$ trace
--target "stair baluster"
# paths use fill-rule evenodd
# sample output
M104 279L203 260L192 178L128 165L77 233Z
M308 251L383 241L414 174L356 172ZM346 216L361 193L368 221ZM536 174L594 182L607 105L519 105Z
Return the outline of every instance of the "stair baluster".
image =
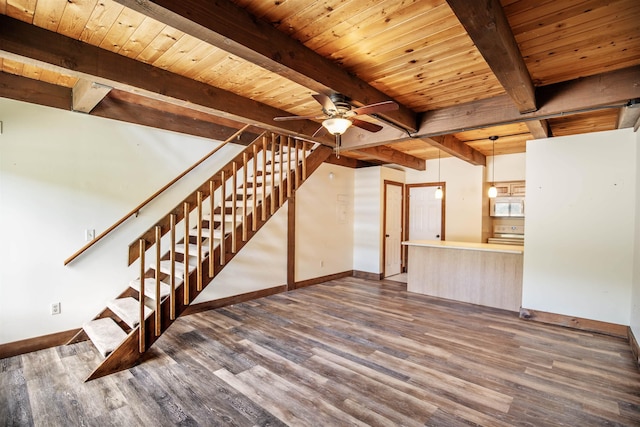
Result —
M223 266L226 264L226 185L225 172L223 169L221 172L221 207L220 211L221 217L221 235L222 239L220 247L220 265Z
M278 195L278 202L277 207L281 207L284 202L284 173L283 175L284 167L284 159L283 155L284 143L283 145L284 136L281 135L279 138L279 143L278 147L279 155L278 168L279 172Z
M267 161L267 137L268 136L264 135L262 141L263 145L262 150L262 177L263 175L261 190L262 190L261 201L261 209L262 213L261 220L266 221L267 206L266 205L266 196L267 184L264 178L265 178Z
M202 288L202 276L201 272L202 264L202 232L203 210L203 195L202 191L197 191L197 240L196 244L197 254L197 263L196 267L197 273L197 280L196 289L201 292ZM210 231L211 237L213 237L212 229Z
M237 238L236 234L237 228L237 163L234 161L232 164L232 201L231 205L232 215L231 245L231 251L234 255L237 251Z
M209 182L210 202L210 214L209 227L210 231L209 246L209 259L208 263L209 271L209 278L213 278L215 273L214 259L214 235L213 231L215 227L214 228L215 200L215 188L214 181L212 178Z
M145 342L145 309L144 298L143 296L145 292L145 276L146 272L145 263L146 243L144 239L140 239L139 242L140 275L139 304L139 353L143 353L146 351Z
M190 231L189 220L190 206L189 202L183 202L184 218L184 244L183 263L184 267L183 288L183 301L184 305L189 305L190 301L189 259L189 237Z
M295 165L294 169L295 185L295 190L297 190L300 185L300 175L299 170L300 172L299 159L299 142L296 140L294 140L295 152Z
M257 207L258 191L256 179L257 171L258 156L257 151L257 144L253 144L253 160L252 164L253 168L252 179L251 186L252 184L252 230L254 233L257 229Z
M161 304L160 297L161 282L160 278L161 270L160 272L161 252L161 239L162 233L160 225L156 225L155 229L156 245L156 256L155 279L156 284L155 295L155 335L160 336L162 332L161 325L161 313L160 308ZM145 297L145 293L139 293L139 297L144 303Z
M275 194L276 196L275 189L275 168L276 148L276 144L277 136L274 134L272 134L271 149L271 157L270 162L271 160L270 169L271 173L270 178L271 178L270 183L270 192L271 196L270 198L271 202L270 207L270 215L273 215L275 212L275 205L276 201ZM266 181L266 175L265 178Z
M287 174L287 197L291 197L292 193L292 189L291 170L292 153L291 148L292 150L291 143L291 137L287 137L287 168L286 166Z
M248 153L244 152L243 155L243 163L242 170L243 168L242 179L243 180L242 187L242 241L245 242L248 240L248 236L247 219L248 219L247 212L247 193L248 157Z
M170 216L170 262L170 319L175 321L176 315L176 290L175 273L176 251L176 230L177 216L174 212Z
M305 181L307 178L307 163L306 159L307 155L306 154L307 150L306 146L307 142L306 141L302 141L302 148L303 152L302 159L302 181Z

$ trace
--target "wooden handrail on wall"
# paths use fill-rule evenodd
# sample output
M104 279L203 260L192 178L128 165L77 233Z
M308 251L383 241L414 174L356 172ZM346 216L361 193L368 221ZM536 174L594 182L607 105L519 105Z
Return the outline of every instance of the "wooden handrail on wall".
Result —
M246 125L231 136L213 150L207 154L183 172L167 184L157 191L111 226L101 233L64 261L64 265L68 265L70 263L103 238L109 234L131 217L138 214L140 210L182 178L192 171L201 164L208 159L223 147L246 131L251 125Z

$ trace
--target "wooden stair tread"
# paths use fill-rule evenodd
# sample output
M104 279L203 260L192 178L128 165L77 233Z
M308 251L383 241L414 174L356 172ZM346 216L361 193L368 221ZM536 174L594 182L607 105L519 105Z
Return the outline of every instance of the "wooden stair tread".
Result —
M201 234L202 238L210 238L211 234L211 230L208 228L201 228ZM222 238L222 234L220 230L214 229L213 235L214 239L218 240ZM193 253L195 254L197 251L197 244L190 244L189 248L190 250L190 254ZM196 228L191 229L189 235L193 237L197 237L197 233L198 233ZM179 253L184 253L184 244L176 245L176 251L178 251L178 246L180 246L181 252ZM208 254L208 248L206 252ZM193 247L193 252L192 250Z
M190 256L197 256L198 245L192 243L188 245L188 247ZM209 254L209 246L208 242L203 242L201 245L201 255L205 256ZM176 253L184 254L186 246L182 244L176 244L175 251L176 249ZM214 243L214 247L218 246L219 242L217 235L222 234L218 230L214 230ZM202 235L204 237L210 237ZM197 234L191 235L196 236Z
M155 300L156 296L156 278L145 278L145 296L154 300ZM160 297L161 299L169 295L171 290L170 285L166 283L161 281L160 284ZM130 282L130 287L134 289L139 292L140 288L140 279L135 279Z
M107 357L112 352L126 339L127 335L125 331L111 318L99 318L86 323L83 328L87 335L103 357Z
M213 220L216 221L220 222L222 219L222 215L219 213L215 213L213 216ZM232 214L226 213L225 216L225 222L231 222L232 220ZM211 215L209 214L205 214L204 216L203 214L203 219L209 221L211 220ZM241 220L244 216L240 214L236 214L236 218L237 220Z
M138 326L140 318L139 311L140 310L139 301L131 297L127 297L125 298L121 298L110 301L107 306L110 310L130 327L134 328ZM152 310L145 306L144 313L145 311L145 318L152 313Z
M162 260L160 263L160 268L161 272L167 274L171 274L171 260ZM175 262L175 271L176 277L184 278L185 269L185 265L180 262ZM196 258L191 256L190 255L189 271L193 271L196 267L196 261L192 258Z

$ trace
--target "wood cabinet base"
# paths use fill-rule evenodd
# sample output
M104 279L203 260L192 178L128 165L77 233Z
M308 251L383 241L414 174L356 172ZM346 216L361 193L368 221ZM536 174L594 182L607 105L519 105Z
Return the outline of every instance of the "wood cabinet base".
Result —
M519 311L522 299L523 261L523 253L510 253L486 251L416 246L409 246L408 291L454 300L514 311Z

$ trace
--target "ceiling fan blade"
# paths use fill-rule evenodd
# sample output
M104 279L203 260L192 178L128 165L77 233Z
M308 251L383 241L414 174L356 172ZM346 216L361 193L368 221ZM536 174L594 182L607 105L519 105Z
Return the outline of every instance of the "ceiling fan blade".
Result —
M392 101L384 101L382 102L376 103L356 108L351 110L352 113L359 114L370 114L388 111L398 110L399 106L396 102Z
M323 136L326 132L326 130L323 125L311 136L314 137L319 137Z
M319 93L320 94L316 94L312 95L315 100L319 103L326 112L333 112L337 113L338 109L331 99L327 96L323 94Z
M274 117L273 121L280 121L297 120L318 119L325 118L324 114L319 116L317 115L311 115L309 116L290 116L278 117Z
M351 119L353 124L353 125L366 130L370 132L377 132L383 129L383 127L373 123L357 119L353 118L355 119Z

